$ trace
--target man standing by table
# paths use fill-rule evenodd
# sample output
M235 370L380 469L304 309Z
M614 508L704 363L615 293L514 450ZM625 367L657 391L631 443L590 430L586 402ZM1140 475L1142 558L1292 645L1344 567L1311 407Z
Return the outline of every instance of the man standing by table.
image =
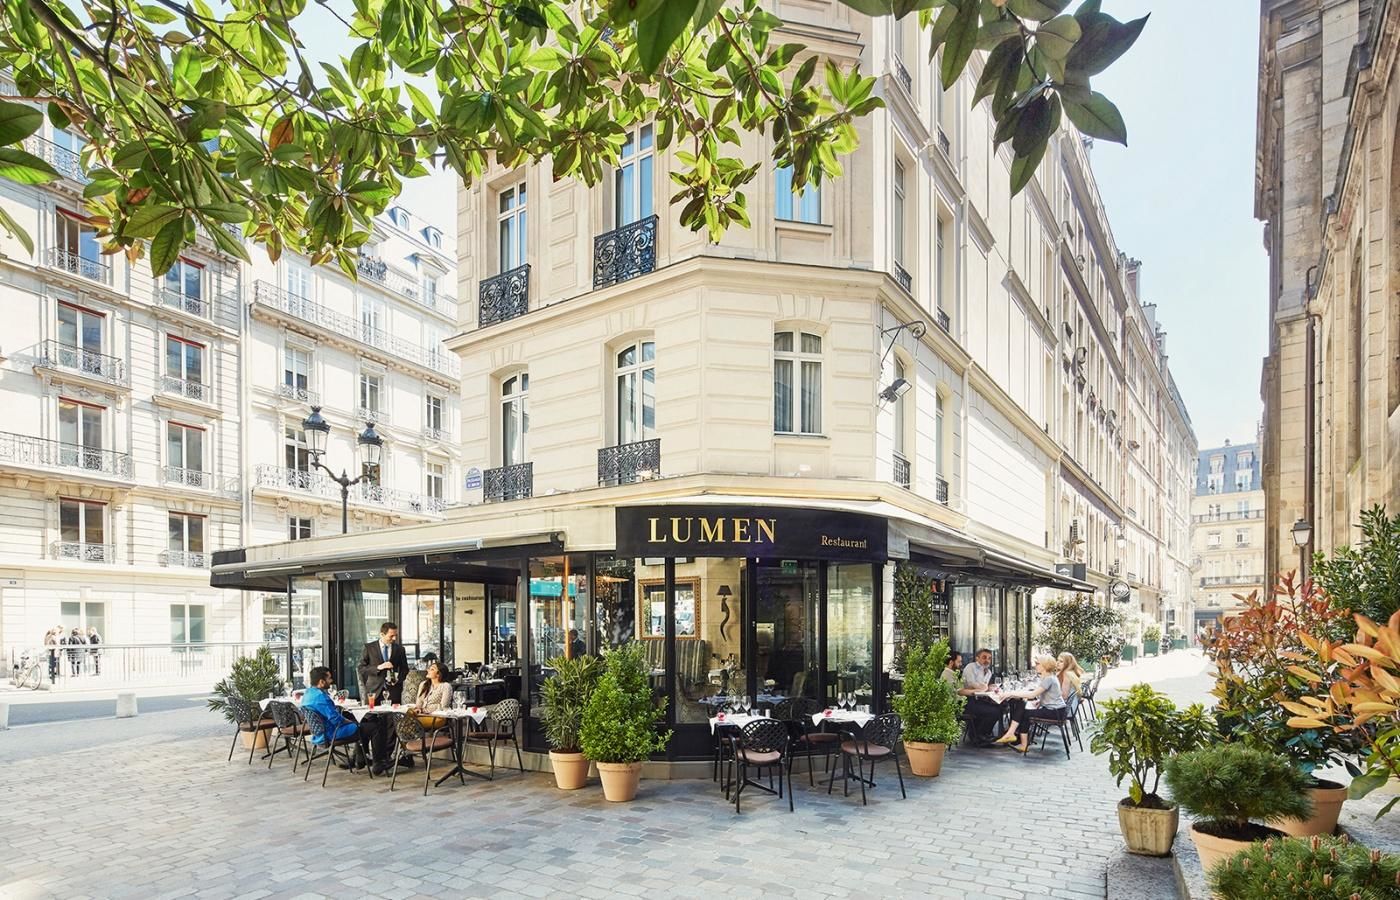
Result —
M963 686L959 693L968 698L966 708L969 717L974 740L979 744L989 745L995 737L994 733L1002 717L1003 710L1000 704L988 697L976 696L980 692L990 691L993 674L992 667L992 651L986 648L981 648L976 651L973 661L963 669Z
M387 694L389 701L396 704L401 702L403 681L408 671L405 649L398 642L398 628L394 622L386 622L381 626L379 640L366 643L358 669L366 695L363 699L367 701L370 696Z

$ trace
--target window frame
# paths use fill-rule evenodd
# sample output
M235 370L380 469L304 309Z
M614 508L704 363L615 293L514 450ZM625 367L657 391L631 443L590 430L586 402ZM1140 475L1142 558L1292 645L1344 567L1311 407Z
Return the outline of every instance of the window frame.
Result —
M205 464L206 451L205 444L209 441L208 429L204 426L190 424L171 419L166 421L165 449L167 466L193 472L208 473ZM199 441L199 466L188 466L190 452L189 447L190 432L198 432L200 436ZM180 458L178 464L171 456L170 450L173 444L173 437L177 429L179 430Z
M656 349L654 337L640 337L613 350L612 357L614 366L613 399L615 407L613 421L615 442L617 446L649 440L655 436L656 430L655 420L656 402L655 387ZM651 426L646 425L647 402L646 377L651 374ZM625 415L623 400L624 384L629 384L628 392L631 398L628 406L633 415ZM621 363L621 357L628 352L634 353L633 361L627 364ZM647 347L651 347L651 358L646 357Z
M644 122L627 129L625 140L619 150L618 164L614 169L612 207L613 228L617 229L642 221L655 214L656 141L654 122ZM629 195L624 190L630 181L633 189ZM629 208L624 210L625 201Z
M528 430L529 372L524 370L502 377L498 390L500 421L500 440L499 445L502 467L522 464L528 461ZM509 441L513 437L516 441L516 452L512 453Z
M195 553L203 554L208 552L208 517L204 515L174 510L167 510L167 550L186 554ZM171 531L176 519L180 520L180 546L173 546L174 536ZM194 532L191 526L195 521L199 524L198 533L199 550L192 547L191 536Z
M95 545L105 545L109 531L106 520L107 503L88 499L64 496L60 495L58 499L58 529L59 541L63 543L77 543L84 546ZM74 505L77 511L77 541L68 541L64 536L63 510L65 505ZM89 540L89 519L95 510L89 508L95 508L96 516L96 526L99 532L97 541Z
M510 271L528 262L528 223L529 195L527 179L521 179L496 192L497 224L496 234L498 274Z
M810 183L800 192L794 190L792 184L792 171L790 166L777 166L774 171L775 175L775 199L774 214L777 221L784 223L800 223L818 225L824 224L822 212L822 192L820 183Z
M305 516L288 516L288 540L292 541L309 539L314 536L314 518Z
M776 328L773 337L773 376L772 380L774 417L773 421L774 433L781 435L824 435L825 368L824 363L825 335L798 325ZM815 424L807 421L804 414L803 389L807 386L808 365L815 365L816 379ZM787 419L792 429L779 428L779 367L785 363L789 371ZM790 349L780 350L777 343L784 334L791 338ZM822 349L815 351L805 350L805 339L811 337Z

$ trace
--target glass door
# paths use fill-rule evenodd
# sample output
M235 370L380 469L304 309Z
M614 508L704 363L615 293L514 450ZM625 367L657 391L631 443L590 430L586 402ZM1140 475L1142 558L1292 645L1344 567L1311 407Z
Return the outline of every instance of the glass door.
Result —
M359 663L365 647L369 642L378 640L380 626L387 621L399 622L397 584L386 578L345 581L339 584L340 627L339 668L333 674L339 687L349 689L354 697L364 697L364 692L358 674Z

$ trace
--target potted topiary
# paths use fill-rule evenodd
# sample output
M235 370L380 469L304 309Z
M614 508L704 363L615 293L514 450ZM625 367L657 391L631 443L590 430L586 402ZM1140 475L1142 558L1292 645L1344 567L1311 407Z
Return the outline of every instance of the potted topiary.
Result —
M1146 627L1143 632L1144 654L1149 655L1159 654L1161 646L1161 628L1157 625L1153 624Z
M1282 836L1281 832L1253 821L1275 822L1287 817L1305 817L1311 813L1311 802L1307 794L1308 780L1287 757L1237 744L1222 744L1174 756L1165 766L1165 777L1173 799L1195 820L1190 830L1204 869L1208 872L1216 865L1248 847L1253 841Z
M230 673L213 687L213 697L208 700L208 709L222 713L231 724L236 724L236 718L226 699L232 697L256 705L263 699L274 696L281 683L280 669L277 661L268 647L262 646L251 656L241 656L234 660ZM242 732L244 746L249 749L266 746L267 732L264 728Z
M1125 777L1130 779L1129 796L1118 803L1119 826L1130 853L1154 856L1169 856L1178 829L1179 812L1176 804L1168 802L1157 794L1163 763L1167 757L1205 747L1215 736L1214 725L1201 704L1194 704L1180 712L1169 699L1146 684L1136 684L1122 697L1103 701L1090 746L1092 753L1108 755L1109 768L1120 786Z
M590 760L580 751L580 734L583 712L594 689L603 665L597 657L583 655L571 658L560 656L545 663L555 673L542 684L543 707L541 714L546 738L551 747L549 754L557 785L561 790L581 789L587 781Z
M947 746L959 742L962 734L961 714L966 700L956 692L954 686L940 677L948 658L949 648L946 640L939 640L926 649L910 647L905 652L903 693L893 698L893 707L903 720L903 742L911 770L916 776L938 777Z
M606 800L613 801L629 801L636 796L642 764L651 754L664 750L671 736L671 732L658 733L657 726L665 712L665 699L655 700L649 681L651 668L640 642L633 641L605 654L603 671L584 708L580 728L580 747L587 758L597 765Z
M1347 900L1364 897L1395 897L1400 883L1400 856L1373 851L1346 838L1315 836L1305 839L1267 840L1253 845L1216 868L1211 874L1210 883L1215 896L1227 898L1254 898L1305 897L1314 900Z

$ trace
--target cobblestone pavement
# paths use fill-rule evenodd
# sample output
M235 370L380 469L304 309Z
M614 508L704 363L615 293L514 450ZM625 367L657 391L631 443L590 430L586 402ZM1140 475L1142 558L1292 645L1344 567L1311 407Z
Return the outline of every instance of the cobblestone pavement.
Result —
M1051 748L1024 758L1008 750L963 750L950 754L939 779L906 778L908 800L901 800L892 770L880 773L869 804L809 787L796 776L796 813L760 792L747 792L740 817L710 780L644 781L638 801L607 804L595 780L581 792L559 793L548 774L507 774L492 782L447 783L423 798L419 768L390 796L386 782L332 769L328 788L293 777L285 760L273 767L225 761L229 736L222 723L203 711L178 711L132 720L35 726L0 734L0 780L7 785L8 852L0 855L0 897L210 897L628 896L1005 897L1103 898L1107 863L1122 852L1113 806L1120 795L1101 759L1075 749L1071 761ZM1123 684L1170 674L1173 656L1141 662Z

